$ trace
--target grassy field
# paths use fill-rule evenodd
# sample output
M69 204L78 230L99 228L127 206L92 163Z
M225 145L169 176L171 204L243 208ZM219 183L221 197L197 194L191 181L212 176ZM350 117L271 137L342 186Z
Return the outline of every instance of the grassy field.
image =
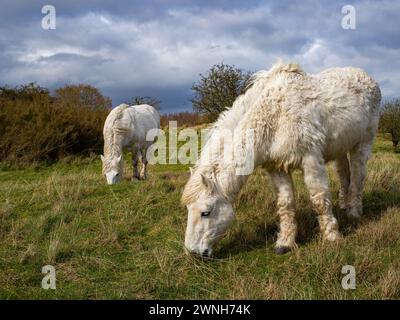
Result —
M380 137L374 145L374 152L370 162L364 201L364 217L357 225L353 224L337 206L338 179L329 167L335 214L338 218L344 237L339 243L334 244L321 241L315 216L312 212L300 173L294 173L299 225L298 249L283 256L276 255L273 251L278 222L269 180L260 169L248 181L236 202L237 218L226 236L216 248L214 260L203 260L185 255L182 248L186 221L186 210L179 205L181 192L189 175L187 167L179 165L151 166L148 181L131 182L127 179L119 185L107 186L101 175L100 159L85 159L43 167L20 170L1 169L0 175L0 299L7 299L211 299L321 299L400 298L400 154L394 154L391 149L391 142ZM41 267L50 263L56 268L57 290L41 289ZM341 286L341 270L343 265L354 265L356 272L356 290L344 290ZM126 165L127 175L131 176L130 167Z

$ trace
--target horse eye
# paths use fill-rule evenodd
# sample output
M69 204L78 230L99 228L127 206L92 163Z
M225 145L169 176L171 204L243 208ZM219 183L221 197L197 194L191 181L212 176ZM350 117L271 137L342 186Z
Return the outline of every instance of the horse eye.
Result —
M201 212L201 216L203 217L208 216L210 215L211 211L203 211L205 212Z
M119 176L119 173L117 173L116 176Z

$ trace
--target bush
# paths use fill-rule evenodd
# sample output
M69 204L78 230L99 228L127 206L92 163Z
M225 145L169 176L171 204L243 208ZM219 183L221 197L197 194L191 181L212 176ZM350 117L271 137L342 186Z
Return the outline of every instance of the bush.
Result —
M169 121L177 121L177 126L180 127L191 127L202 124L206 122L206 117L197 113L191 112L178 112L180 113L175 113L165 114L161 116L161 127L167 127L169 123Z
M134 96L129 104L130 105L136 105L147 104L153 106L155 109L160 110L161 101L158 100L154 98L147 96Z
M97 88L87 85L80 84L78 85L67 85L55 91L55 96L59 103L66 107L78 106L95 110L104 110L104 108L111 108L112 106L111 99L102 95Z
M206 115L209 121L215 120L222 111L231 106L237 97L246 91L248 81L251 75L249 72L245 73L240 69L222 63L211 67L211 68L205 76L201 74L199 82L193 85L192 89L194 93L194 97L191 101L193 105L194 110L202 114Z
M395 152L397 151L397 147L399 143L400 139L400 98L399 98L388 101L383 104L379 126L382 133L388 133L391 135L394 151Z
M0 161L6 162L13 165L22 165L37 162L51 162L56 161L63 157L73 155L86 155L92 152L101 152L103 144L102 131L103 124L109 110L106 108L112 103L109 99L101 96L97 89L89 86L69 86L56 90L55 96L50 95L48 90L33 84L14 88L0 88ZM106 102L100 105L86 104L87 101ZM78 98L76 94L82 95L85 99Z

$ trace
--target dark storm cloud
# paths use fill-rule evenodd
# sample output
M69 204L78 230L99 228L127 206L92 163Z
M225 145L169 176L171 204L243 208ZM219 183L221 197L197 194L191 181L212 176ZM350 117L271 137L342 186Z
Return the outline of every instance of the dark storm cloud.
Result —
M334 1L189 1L93 1L51 1L57 11L57 30L45 30L41 28L41 7L49 1L16 1L4 0L0 14L0 84L14 85L34 81L51 88L68 83L88 83L98 87L113 99L114 105L127 100L136 95L150 95L162 100L164 112L190 109L190 88L193 82L212 65L222 61L252 71L269 67L278 57L298 61L308 72L317 72L326 67L349 65L361 67L372 73L380 82L385 95L391 96L398 95L400 39L398 30L400 25L400 3L393 1ZM347 4L355 5L357 15L357 30L344 30L341 26L341 7Z

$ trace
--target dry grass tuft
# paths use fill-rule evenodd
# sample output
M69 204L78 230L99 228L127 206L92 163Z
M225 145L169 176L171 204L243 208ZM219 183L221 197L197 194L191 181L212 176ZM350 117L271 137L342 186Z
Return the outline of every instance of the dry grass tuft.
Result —
M387 299L399 299L400 295L400 265L398 264L390 267L386 273L380 280L378 285L379 289L381 292L382 298Z

